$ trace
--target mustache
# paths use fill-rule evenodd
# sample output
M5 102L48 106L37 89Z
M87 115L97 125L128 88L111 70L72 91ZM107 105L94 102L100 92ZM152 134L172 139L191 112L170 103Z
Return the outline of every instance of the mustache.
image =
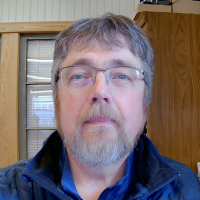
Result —
M111 108L109 105L105 104L102 105L98 104L93 104L91 108L86 110L83 110L80 114L77 121L79 123L76 125L83 125L86 121L91 120L93 120L98 117L103 117L108 118L114 121L121 127L123 126L123 118L118 110Z

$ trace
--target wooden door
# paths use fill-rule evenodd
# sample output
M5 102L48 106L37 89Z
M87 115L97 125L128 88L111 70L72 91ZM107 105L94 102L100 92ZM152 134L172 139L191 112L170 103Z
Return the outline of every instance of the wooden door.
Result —
M149 110L147 125L147 134L156 146L161 154L181 162L189 166L193 171L197 172L197 162L200 161L200 15L167 13L162 13L144 12L136 17L136 22L141 26L142 26L154 49L155 57L155 71L152 103Z

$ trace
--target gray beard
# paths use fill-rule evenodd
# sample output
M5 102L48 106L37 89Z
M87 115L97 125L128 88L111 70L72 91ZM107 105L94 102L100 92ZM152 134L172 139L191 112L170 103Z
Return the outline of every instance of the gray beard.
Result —
M118 112L112 110L112 112L109 107L97 105L92 108L86 116L81 116L77 125L77 129L75 134L65 136L64 141L67 150L69 150L74 157L80 162L91 168L103 168L111 165L115 163L121 159L126 157L133 149L136 143L136 138L134 141L129 138L129 134L123 130L123 121L120 116ZM95 117L100 115L100 114L104 116L109 117L117 122L118 126L116 136L115 138L109 138L109 129L104 127L98 126L91 129L87 132L83 132L83 127L85 119L91 119Z
M81 130L77 130L77 132L76 136L71 138L69 137L65 138L64 142L66 147L79 162L83 163L89 167L92 168L103 168L111 165L115 163L126 156L133 150L135 144L135 140L134 142L132 141L127 137L122 136L122 134L116 139L112 139L108 138L106 132L105 128L101 127L99 127L94 133L93 131L94 136L89 138L86 136L82 136L81 132L78 132Z

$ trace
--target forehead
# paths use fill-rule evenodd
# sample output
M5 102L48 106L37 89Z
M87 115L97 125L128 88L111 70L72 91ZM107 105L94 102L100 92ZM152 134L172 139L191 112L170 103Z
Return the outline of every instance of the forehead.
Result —
M140 59L135 55L131 52L127 45L121 46L122 47L113 46L115 47L106 46L102 45L97 42L95 42L83 47L81 46L74 45L74 46L70 48L65 59L61 65L61 67L76 65L83 65L95 67L105 66L103 67L122 66L120 65L127 66L132 66L140 68Z

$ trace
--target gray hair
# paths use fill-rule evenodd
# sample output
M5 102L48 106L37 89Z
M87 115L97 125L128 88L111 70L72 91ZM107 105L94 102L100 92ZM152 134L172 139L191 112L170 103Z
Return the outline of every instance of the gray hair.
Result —
M69 26L56 37L55 45L54 58L52 69L52 86L54 102L54 106L58 105L57 104L57 91L58 71L61 64L65 59L71 47L75 46L80 47L86 47L91 42L95 40L100 44L105 47L124 47L125 45L119 38L120 35L126 40L128 47L132 53L140 59L142 67L145 71L144 78L145 86L144 105L147 110L151 101L151 94L153 82L154 66L153 50L148 40L141 29L135 25L135 23L130 19L124 16L111 14L112 13L105 13L102 17L94 18L90 18L82 19L74 23Z

